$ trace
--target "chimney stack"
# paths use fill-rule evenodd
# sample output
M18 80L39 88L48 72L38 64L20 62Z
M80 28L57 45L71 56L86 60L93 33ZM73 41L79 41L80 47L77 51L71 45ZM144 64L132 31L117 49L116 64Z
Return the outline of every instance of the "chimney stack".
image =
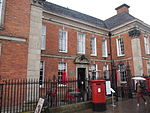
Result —
M125 12L128 12L129 14L129 8L131 7L126 4L122 4L122 5L114 9L117 10L117 14Z

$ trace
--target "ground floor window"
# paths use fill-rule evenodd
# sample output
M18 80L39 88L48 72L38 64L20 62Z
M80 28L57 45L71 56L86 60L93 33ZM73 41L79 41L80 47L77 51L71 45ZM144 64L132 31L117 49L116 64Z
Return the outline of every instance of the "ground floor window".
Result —
M119 74L117 74L121 77L119 77L120 79L120 83L126 83L127 79L126 74L126 65L124 63L121 63L118 65L119 71L118 70Z
M103 69L104 77L106 80L110 79L109 75L109 71L108 66L106 63L104 66L103 64Z
M97 64L92 64L89 69L89 79L94 80L98 79L98 71Z
M67 63L65 62L59 62L58 67L58 80L59 82L62 81L62 76L65 71L66 74L67 70Z
M40 72L39 83L41 88L43 86L44 78L44 72L45 62L44 61L40 61Z
M150 74L150 62L147 62L147 70L149 76Z

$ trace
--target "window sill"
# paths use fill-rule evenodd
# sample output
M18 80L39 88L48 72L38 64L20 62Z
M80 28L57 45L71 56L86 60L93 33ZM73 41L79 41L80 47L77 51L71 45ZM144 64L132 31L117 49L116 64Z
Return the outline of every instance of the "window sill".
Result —
M91 56L97 56L97 54L91 54Z
M68 52L63 51L59 51L59 53L63 53L66 54Z
M116 57L122 57L126 55L124 54L123 55L119 55Z

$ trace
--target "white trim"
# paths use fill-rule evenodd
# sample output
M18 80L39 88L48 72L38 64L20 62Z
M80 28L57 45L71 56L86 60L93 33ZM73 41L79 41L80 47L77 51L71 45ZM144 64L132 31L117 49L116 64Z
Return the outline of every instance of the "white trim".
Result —
M86 45L85 38L85 34L81 32L77 32L77 53L80 54L85 54ZM84 37L80 37L82 38L82 44L80 43L79 42L79 38L80 40L79 35L80 34ZM83 50L79 51L79 48ZM80 45L81 44L82 47L79 47Z
M68 52L68 31L65 30L64 29L61 29L59 30L59 52L66 53ZM63 50L60 50L62 48L63 48L62 45L60 45L60 33L65 32L65 50L63 51ZM63 35L62 38L64 38ZM61 42L61 44L64 42ZM64 40L64 39L63 39ZM64 45L63 46L64 46ZM60 47L61 46L61 47Z
M144 44L145 54L150 54L150 43L149 40L150 42L149 37L145 36L144 36Z
M102 57L108 57L108 50L107 50L107 40L106 39L102 40ZM105 55L103 54L103 49L105 50ZM105 43L105 47L103 48L103 43ZM105 41L103 42L103 41Z
M96 44L97 40L96 42L96 37L90 37L90 45L91 51L91 56L97 56L97 42ZM93 46L94 46L94 54L92 54L93 51L92 50ZM92 44L92 39L94 39L94 45L93 44L92 46L93 42Z
M123 37L118 37L120 38L116 38L117 51L117 56L122 57L120 56L125 56L125 51L124 49L124 54L121 53L121 46L118 40L121 39L123 40L123 45L124 43ZM124 46L124 48L125 48L125 47Z
M42 68L44 69L42 71L43 71L42 78L42 82L44 82L45 76L45 61L41 60L40 63L40 71L41 73L41 62L43 62ZM44 85L43 83L41 87L44 87ZM41 76L39 73L39 78L40 80L40 76Z
M4 40L15 41L22 42L26 42L26 39L14 37L4 36L0 36L0 40Z
M148 71L148 67L150 68L150 61L147 61L147 74L150 75L149 71ZM149 65L149 66L148 66Z
M46 25L44 24L42 24L42 30L41 43L41 50L45 50L46 48ZM44 37L44 38L43 39L43 37ZM42 46L42 44L43 44L43 45Z
M2 0L2 3L0 5L0 27L3 27L4 22L4 18L5 6L5 0Z

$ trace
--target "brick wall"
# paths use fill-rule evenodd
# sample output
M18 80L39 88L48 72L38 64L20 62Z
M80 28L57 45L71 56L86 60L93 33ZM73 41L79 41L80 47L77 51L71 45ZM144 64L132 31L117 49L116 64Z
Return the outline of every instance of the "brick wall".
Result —
M2 30L0 30L0 34L6 35L8 36L12 36L19 37L28 38L29 34L29 26L30 10L30 0L6 0L5 14L4 21L4 29Z
M71 28L67 27L64 27L65 30L68 31L68 52L66 53L60 53L58 50L58 41L59 29L62 29L63 27L63 26L55 24L43 22L46 26L46 50L42 51L42 54L50 55L67 56L72 57L76 57L78 56L77 51L77 32L81 32L76 29ZM105 38L99 35L93 34L88 32L84 32L86 35L86 54L85 54L90 60L91 58L103 60L105 59L102 56L102 48L101 50L102 44L102 40ZM41 57L43 58L41 59L45 61L45 76L48 77L55 75L57 75L58 69L58 62L63 60L61 59L63 58ZM76 64L74 64L74 59L71 59L66 58L62 59L67 63L67 67L68 73L69 78L74 78L76 75ZM90 37L94 36L93 35L96 37L97 49L97 56L91 56L90 53ZM98 61L94 61L96 62L90 61L90 64L94 63L98 64L98 70L102 70L105 63L106 62ZM109 52L109 40L107 41L108 49L108 54ZM110 59L108 56L107 60ZM103 73L101 72L100 72L101 74ZM107 64L109 64L108 62Z
M1 44L2 42L2 53L0 57L0 74L2 79L20 78L22 78L26 77L27 61L27 44L23 43L19 42L21 43L16 42L6 41L0 41Z
M0 42L2 45L1 51L2 51L0 58L0 74L2 79L21 78L22 78L26 77L27 71L27 62L28 46L27 39L25 42L5 40L0 40ZM21 38L26 39L29 37L29 33L30 7L30 0L6 0L5 12L4 23L4 29L0 30L0 37L1 35L4 37L6 36L11 39L12 37L12 39L17 37L21 39Z

